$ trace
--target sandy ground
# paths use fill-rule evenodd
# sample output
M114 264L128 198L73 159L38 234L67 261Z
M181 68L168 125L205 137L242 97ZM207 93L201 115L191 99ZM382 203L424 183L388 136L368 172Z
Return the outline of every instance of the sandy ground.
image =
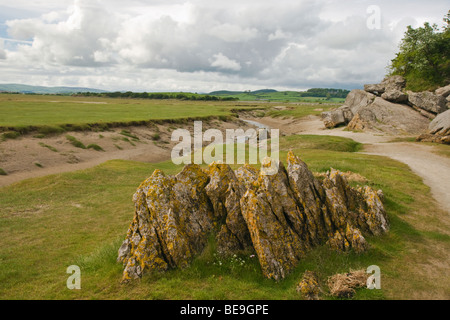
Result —
M0 188L25 179L89 168L109 160L118 159L154 163L171 159L171 148L179 142L171 142L171 132L177 128L186 129L193 133L193 125L166 124L162 125L120 128L105 132L70 132L61 135L55 135L43 138L38 138L32 135L28 135L17 139L0 142L0 168L7 172L6 176L0 175ZM224 133L226 129L245 128L252 127L240 120L225 122L213 120L211 121L203 121L203 131L210 128L219 129ZM96 151L92 149L83 149L75 147L66 139L66 134L73 136L85 145L97 144L105 151ZM121 134L122 130L126 130L137 139ZM159 140L154 139L155 134L159 134ZM46 146L53 147L55 151Z
M431 188L432 195L443 209L450 213L450 159L446 157L435 154L433 146L404 142L388 142L397 137L385 134L378 134L367 132L358 132L346 131L342 128L326 129L318 116L311 116L301 119L288 119L264 117L260 118L251 118L250 120L257 121L266 125L272 128L279 128L281 134L303 134L330 135L350 138L358 142L366 144L363 153L386 156L404 163L408 165L412 171L422 178L425 184Z

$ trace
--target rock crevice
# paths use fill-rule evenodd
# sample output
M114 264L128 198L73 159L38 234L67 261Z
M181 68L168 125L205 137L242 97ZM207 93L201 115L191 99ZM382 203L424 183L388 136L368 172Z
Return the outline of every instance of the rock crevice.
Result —
M154 270L163 271L173 268L184 268L206 247L211 236L215 236L218 253L225 255L246 251L256 252L264 277L280 280L288 275L308 250L317 245L326 244L337 250L364 252L369 246L363 235L381 235L389 230L389 222L381 200L382 193L367 186L360 188L351 187L344 176L337 170L331 169L321 181L315 178L304 162L289 151L286 168L281 162L277 173L273 175L265 175L249 165L245 165L236 170L225 164L212 163L207 169L202 169L197 165L187 165L178 175L168 176L158 169L139 186L133 197L135 214L123 243L118 252L118 261L124 265L123 281L139 278L146 272Z

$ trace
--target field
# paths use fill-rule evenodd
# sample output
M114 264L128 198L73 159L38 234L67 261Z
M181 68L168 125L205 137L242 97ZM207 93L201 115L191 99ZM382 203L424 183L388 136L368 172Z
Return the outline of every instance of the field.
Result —
M21 130L31 126L38 127L48 126L59 127L69 124L73 126L85 126L89 124L102 124L119 123L131 125L140 121L157 120L172 120L193 118L222 117L230 116L232 109L241 108L239 109L251 108L242 103L230 102L195 102L172 100L115 99L111 98L83 97L38 95L22 95L0 94L0 127L9 127L14 130Z
M430 193L430 189L406 165L388 158L358 153L365 147L347 138L309 135L282 137L280 142L281 160L285 159L287 150L291 149L306 162L313 172L322 173L332 168L359 174L365 181L352 181L353 186L366 184L384 190L385 204L391 223L391 231L380 237L368 237L372 249L361 255L354 253L338 254L323 246L312 250L291 275L279 283L263 278L257 260L249 256L241 256L224 259L215 255L213 241L188 268L160 274L147 274L142 280L120 285L123 268L116 261L118 249L124 238L134 213L132 196L139 184L157 169L161 169L167 174L175 174L182 169L170 161L153 163L119 160L113 160L89 169L25 180L0 189L0 299L279 299L288 300L301 298L295 288L305 270L316 271L323 286L332 274L378 265L381 269L382 290L358 289L354 299L445 299L450 297L447 258L450 248L450 237L444 211L438 208ZM25 101L8 102L8 95L0 95L0 120L6 126L23 126L49 124L58 125L72 121L83 124L93 121L122 121L125 115L134 120L213 116L229 115L232 108L242 108L242 103L182 102L174 101L164 102L104 99L94 101L107 103L108 109L102 104L84 104L89 98L51 97L65 102L58 103L48 102L49 97L24 96ZM81 290L68 290L66 268L71 265L81 266ZM325 106L316 104L306 111L300 106L288 110L274 111L273 116L303 116ZM20 117L7 106L32 110ZM254 103L243 106L247 108L259 107ZM52 119L44 120L50 113L55 113ZM37 106L41 112L33 112L33 106ZM42 99L40 103L26 99ZM324 299L333 299L326 292ZM16 118L4 118L15 114Z
M237 98L242 101L257 101L280 102L296 102L319 103L342 103L346 100L343 98L333 98L327 99L324 97L304 97L300 95L300 92L294 91L265 92L262 89L262 92L245 92L241 93L221 94L217 94L217 96L222 97L230 97Z

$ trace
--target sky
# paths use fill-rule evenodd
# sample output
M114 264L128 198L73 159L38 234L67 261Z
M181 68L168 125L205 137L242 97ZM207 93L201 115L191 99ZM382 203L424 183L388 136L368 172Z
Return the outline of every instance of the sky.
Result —
M266 88L281 90L303 90L315 87L359 89L363 84L380 82L386 74L390 60L394 58L407 26L420 27L425 21L443 26L442 19L450 8L449 0L384 0L380 1L350 0L226 0L148 0L0 0L0 83L15 83L32 85L89 87L111 91L163 91L208 92L219 90L254 90Z

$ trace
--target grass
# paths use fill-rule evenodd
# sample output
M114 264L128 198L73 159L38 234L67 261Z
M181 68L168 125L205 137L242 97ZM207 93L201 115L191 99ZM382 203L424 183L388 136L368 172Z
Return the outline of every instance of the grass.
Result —
M7 174L7 173L4 169L0 168L0 175L6 176Z
M39 145L43 147L47 148L52 151L54 152L58 152L58 150L56 148L46 144L42 142L39 142Z
M203 253L186 269L146 275L142 280L125 285L120 284L122 266L116 262L118 248L123 240L135 212L131 198L138 185L156 169L161 169L167 174L176 174L182 168L169 161L155 164L118 160L110 161L90 169L26 180L0 190L0 299L270 299L300 299L295 289L305 269L317 272L322 285L331 274L367 267L376 263L382 270L382 290L358 289L354 299L395 299L449 295L448 264L441 254L450 252L449 233L445 221L446 214L439 209L431 197L429 188L405 165L384 157L354 153L359 147L342 138L297 136L281 138L281 159L285 159L288 146L294 146L294 152L306 162L312 171L325 172L331 167L345 171L356 172L367 178L372 188L382 188L386 199L385 205L391 222L391 232L380 237L367 237L372 249L360 256L354 253L338 254L324 246L315 248L300 263L293 273L279 283L263 278L257 261L248 255L224 259L214 255L215 244L213 238ZM74 264L81 266L82 290L70 290L66 289L67 267ZM336 144L340 144L339 150L332 150Z
M218 96L223 97L232 97L237 98L242 101L255 101L262 100L260 101L281 102L291 102L314 103L343 103L345 100L345 98L332 98L328 100L324 97L302 97L300 92L294 91L280 91L276 92L245 92L229 94L218 94Z
M89 149L93 149L97 151L104 151L104 149L100 146L96 144L90 144L85 148Z
M74 146L78 148L85 149L87 148L83 143L74 137L70 135L66 135L66 139Z
M137 140L138 140L140 139L136 136L132 134L131 133L130 131L126 130L121 130L120 134L131 138Z
M319 115L323 112L330 110L339 106L335 104L324 104L320 105L316 104L301 104L291 108L283 110L271 110L266 113L266 116L275 117L286 117L301 118L310 115Z
M106 130L110 127L125 125L137 125L144 124L149 121L167 121L171 122L184 121L188 119L219 117L231 117L231 110L238 109L255 108L240 102L185 101L168 100L121 99L88 97L55 96L33 95L19 95L1 94L0 100L0 131L14 131L23 134L36 131L44 135L69 131L100 130Z

